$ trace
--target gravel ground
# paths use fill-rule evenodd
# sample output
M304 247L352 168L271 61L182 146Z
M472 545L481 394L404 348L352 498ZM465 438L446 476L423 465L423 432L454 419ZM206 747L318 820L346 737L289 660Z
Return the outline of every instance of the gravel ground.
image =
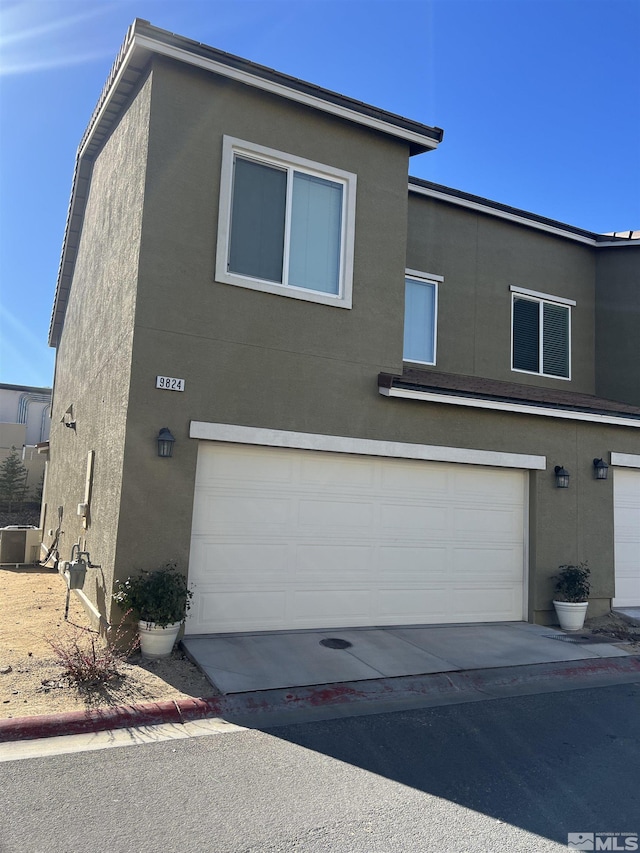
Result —
M71 651L76 643L83 650L89 650L93 639L99 654L104 652L104 646L95 632L91 631L88 619L78 598L72 593L68 621L63 618L67 588L64 579L55 571L38 567L0 567L0 718L7 718L56 713L117 705L216 695L217 691L178 648L169 659L145 662L137 651L118 666L119 674L105 683L89 683L80 687L67 677L51 642L65 652Z

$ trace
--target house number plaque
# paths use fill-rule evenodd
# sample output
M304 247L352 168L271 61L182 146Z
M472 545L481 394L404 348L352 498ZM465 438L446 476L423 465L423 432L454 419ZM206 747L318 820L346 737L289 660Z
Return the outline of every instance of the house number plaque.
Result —
M185 380L183 379L164 376L156 376L156 388L165 390L180 391L185 391Z

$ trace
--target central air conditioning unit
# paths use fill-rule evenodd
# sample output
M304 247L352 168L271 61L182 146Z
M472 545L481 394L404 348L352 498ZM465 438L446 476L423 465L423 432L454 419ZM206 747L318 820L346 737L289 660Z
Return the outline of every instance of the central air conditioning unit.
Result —
M42 540L42 529L31 526L9 526L0 529L0 564L10 564L17 565L38 563L40 550L40 544Z

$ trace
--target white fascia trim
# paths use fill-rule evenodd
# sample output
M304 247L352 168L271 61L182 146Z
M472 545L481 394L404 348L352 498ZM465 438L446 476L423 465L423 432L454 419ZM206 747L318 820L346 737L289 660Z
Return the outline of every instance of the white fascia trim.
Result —
M363 114L340 105L332 103L323 99L259 77L210 59L194 55L183 49L162 44L149 37L136 35L132 45L196 66L253 87L258 88L322 111L401 139L405 141L415 143L425 148L436 149L440 143L421 134Z
M87 148L92 142L95 129L100 123L105 113L111 109L111 100L113 95L117 90L121 80L127 72L138 42L134 39L128 49L122 61L118 72L111 83L109 95L105 99L99 112L95 117L91 130L87 135L83 146L78 150L77 159L78 163L82 158Z
M476 398L463 397L433 392L394 388L379 388L379 393L385 396L419 400L425 402L430 402L499 411L505 411L522 414L533 415L611 425L640 428L640 419L636 420L613 415L603 415L596 413L581 412L537 406L523 403L514 403Z
M227 424L190 421L190 438L205 440L276 447L312 450L372 456L458 463L533 470L546 470L546 460L544 456L441 446L437 446L297 432Z
M589 246L598 246L621 245L617 243L599 243L593 238L587 237L555 226L530 219L524 216L501 210L467 199L417 185L409 182L409 188L411 192L424 195L456 205L532 228L579 242Z
M614 466L634 468L640 468L640 455L614 452L611 452L611 465Z
M407 268L405 270L405 276L407 277L419 279L429 281L444 282L444 276L429 273L411 269Z
M553 295L540 292L513 285L510 286L510 291L522 295L529 296L547 301L570 306L576 306L576 301L562 297L558 297Z

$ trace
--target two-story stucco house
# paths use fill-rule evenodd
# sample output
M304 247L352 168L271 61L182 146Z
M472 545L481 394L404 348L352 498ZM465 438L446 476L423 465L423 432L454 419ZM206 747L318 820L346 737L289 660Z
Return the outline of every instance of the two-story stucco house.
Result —
M177 559L196 590L187 634L359 626L524 620L553 623L553 578L560 564L587 560L592 570L592 616L640 598L640 240L596 234L408 176L409 159L438 147L442 132L136 21L130 30L79 148L51 329L51 344L57 348L45 529L56 527L58 507L63 507L59 555L65 560L78 540L102 568L89 574L82 596L96 617L109 621L114 579ZM171 457L159 457L158 434L165 427L174 439Z

